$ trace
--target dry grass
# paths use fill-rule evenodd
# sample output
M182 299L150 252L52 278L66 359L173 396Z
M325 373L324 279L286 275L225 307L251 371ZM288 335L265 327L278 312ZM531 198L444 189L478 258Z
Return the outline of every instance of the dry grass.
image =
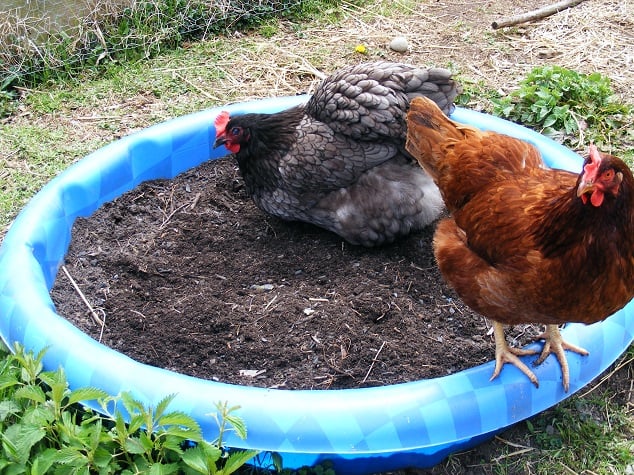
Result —
M266 96L294 94L299 91L310 91L324 75L348 63L380 58L426 65L448 66L464 80L483 83L486 88L503 92L511 90L535 66L555 64L586 73L598 72L612 79L615 91L623 102L632 102L630 92L634 87L634 5L628 2L588 0L575 7L537 22L494 31L490 26L493 20L542 6L544 2L531 0L520 9L507 2L468 2L460 3L445 1L416 3L405 0L399 0L388 5L381 2L363 6L344 2L342 8L346 16L342 22L313 24L301 29L301 36L289 24L283 24L272 38L252 36L253 46L228 52L214 65L226 71L226 80L214 86L213 97L232 97L222 91L239 89L243 100ZM387 45L391 39L401 35L407 37L411 48L405 53L392 52ZM355 45L366 45L367 55L355 54Z
M631 1L609 2L588 1L575 8L567 10L538 25L527 34L523 52L532 62L539 61L544 54L554 53L552 61L567 68L586 73L598 71L610 77L616 90L629 100L634 80L634 5Z
M238 45L216 61L214 67L223 69L226 73L224 81L214 84L213 92L203 85L198 90L220 101L235 94L225 94L224 90L239 90L243 100L265 96L293 94L299 91L310 91L322 76L347 63L383 57L418 64L449 66L466 81L479 82L491 90L509 91L536 65L555 64L586 73L599 72L611 78L616 91L624 101L631 102L629 94L634 85L634 8L632 2L587 0L577 6L536 22L494 31L490 24L495 20L543 6L543 0L529 0L519 7L512 1L495 2L481 1L470 2L398 0L390 3L378 1L360 6L344 1L341 5L343 21L333 22L324 21L299 26L282 23L271 38L251 34L252 47L245 48L240 34L226 40ZM34 20L16 17L14 12L0 13L0 39L17 35L26 39L47 26ZM88 0L92 12L85 21L99 24L99 15L114 15L113 7L118 3L134 4L131 0ZM405 53L395 53L387 47L390 40L399 35L407 36L411 48ZM21 61L19 51L10 50L4 63ZM357 44L365 45L368 52L365 57L354 51ZM20 47L38 49L35 44Z

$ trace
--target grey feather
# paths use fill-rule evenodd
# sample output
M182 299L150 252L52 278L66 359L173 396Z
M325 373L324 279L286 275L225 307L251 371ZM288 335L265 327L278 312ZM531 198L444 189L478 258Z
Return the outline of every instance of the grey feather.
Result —
M250 140L242 144L236 156L249 193L261 209L282 219L308 222L335 232L350 243L371 246L383 244L422 228L436 219L444 208L440 194L433 182L420 167L404 150L406 131L406 112L413 97L424 95L433 99L446 114L452 112L454 100L461 88L452 80L450 71L440 68L424 69L401 63L379 61L350 66L337 71L324 80L305 105L275 114L249 114L232 118L227 128L238 126L248 129Z

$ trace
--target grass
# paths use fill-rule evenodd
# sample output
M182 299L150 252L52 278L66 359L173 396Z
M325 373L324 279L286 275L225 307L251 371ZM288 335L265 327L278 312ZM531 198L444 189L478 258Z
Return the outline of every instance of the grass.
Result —
M112 62L126 63L150 58L193 41L210 38L239 29L258 29L266 36L274 36L278 17L300 19L322 11L338 11L330 0L242 0L210 3L204 0L144 0L123 3L117 0L101 0L96 2L93 11L74 22L62 31L42 30L39 18L22 17L12 12L0 12L0 118L15 111L14 100L19 97L19 91L51 80L74 78L87 72L100 73Z
M68 129L65 125L57 124L26 124L17 128L6 128L0 125L0 147L5 150L9 150L13 152L1 158L2 171L0 176L0 222L4 228L10 221L35 193L56 174L71 162L80 158L97 147L103 145L103 141L96 139L67 142Z
M459 38L461 48L474 48L475 54L465 52L463 58L451 56L454 49L431 28L424 29L419 25L434 12L421 16L417 3L405 0L390 8L385 2L358 4L352 3L304 2L301 7L308 16L322 12L308 21L273 18L252 25L251 33L209 36L201 41L180 40L139 55L105 60L98 68L72 69L71 74L52 74L20 84L19 101L0 101L0 109L7 106L11 115L0 123L0 228L6 229L16 214L41 186L73 162L110 141L149 125L214 105L264 96L286 95L309 90L319 78L318 71L330 71L348 62L383 58L429 63L442 52L441 64L455 70L466 89L458 104L493 111L494 103L507 95L509 85L519 84L512 75L493 78L478 68L467 68L468 58L476 56L478 50L514 55L516 33L479 33L469 18L453 18L448 28ZM494 473L498 474L595 473L626 473L633 470L634 404L632 389L625 384L633 379L634 346L614 366L619 369L610 378L590 386L592 392L573 396L564 402L500 434L498 438L467 453L452 456L429 473ZM392 35L414 33L410 35L413 51L407 56L393 56L383 48ZM631 131L609 140L611 148L626 159L634 160ZM354 51L357 44L366 44L368 52L362 56Z

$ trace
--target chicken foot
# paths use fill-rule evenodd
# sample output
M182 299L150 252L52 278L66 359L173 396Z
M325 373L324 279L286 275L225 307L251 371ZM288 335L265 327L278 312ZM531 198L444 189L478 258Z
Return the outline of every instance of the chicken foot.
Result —
M562 372L562 384L566 393L569 389L569 369L564 350L568 350L585 356L590 353L583 348L577 346L564 341L560 333L558 326L554 324L548 324L546 328L545 332L538 336L538 339L545 339L545 344L539 357L534 363L535 367L540 364L553 352L560 364Z
M525 374L536 387L540 387L536 375L517 357L520 356L537 354L536 350L529 350L512 347L508 345L505 338L503 325L499 322L493 321L493 325L496 350L496 362L494 370L490 380L494 379L499 375L504 364L508 363L512 364Z

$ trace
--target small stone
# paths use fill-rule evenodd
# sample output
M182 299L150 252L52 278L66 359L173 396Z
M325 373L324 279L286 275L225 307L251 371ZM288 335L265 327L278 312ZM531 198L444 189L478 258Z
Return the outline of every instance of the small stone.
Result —
M261 285L259 285L255 284L250 286L250 289L255 291L258 292L264 293L265 292L269 292L274 289L274 285L269 283Z
M398 36L394 38L393 38L391 42L389 44L390 49L391 49L396 52L400 52L403 53L409 50L409 44L407 39L403 36Z

